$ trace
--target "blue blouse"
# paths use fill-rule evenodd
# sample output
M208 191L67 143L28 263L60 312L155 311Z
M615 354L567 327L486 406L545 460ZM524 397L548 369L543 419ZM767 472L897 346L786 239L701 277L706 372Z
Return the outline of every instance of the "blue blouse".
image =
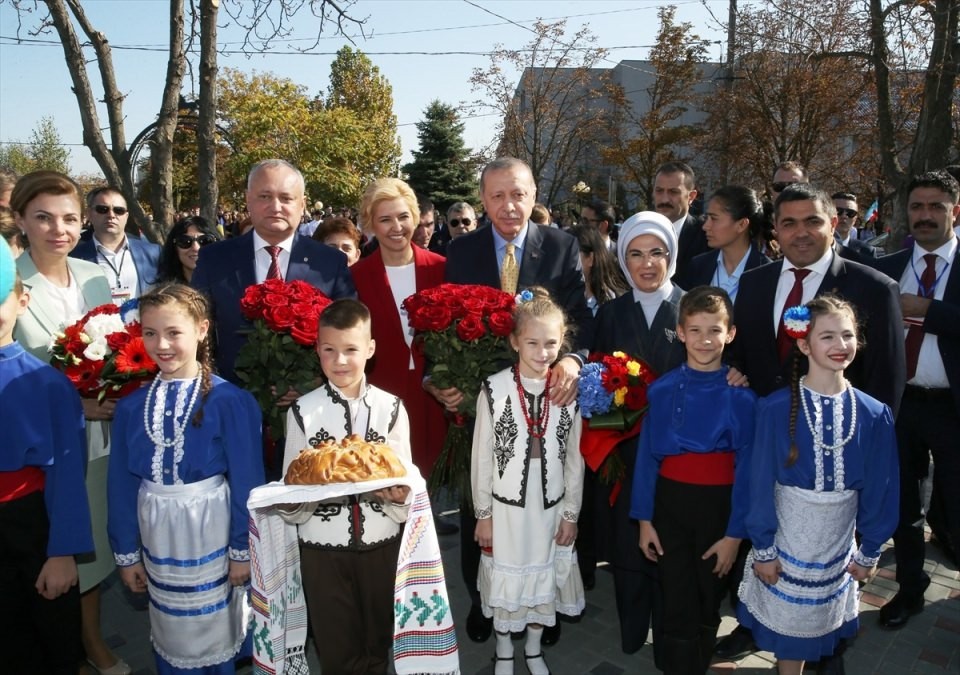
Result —
M899 519L899 471L894 421L890 408L860 391L853 388L857 409L857 425L851 440L839 450L820 449L815 451L813 437L802 406L797 406L796 441L799 452L796 462L786 467L789 451L790 389L782 389L759 401L754 454L750 482L750 506L745 524L755 550L772 550L778 526L774 494L775 484L819 491L842 489L860 491L855 527L861 536L860 553L865 559L878 558L882 544L893 534ZM824 396L801 387L812 420L816 420L818 407L824 445L831 446L847 437L851 417L851 402L848 392L834 397ZM838 404L841 408L840 414L831 412ZM842 421L837 429L836 420Z
M29 466L40 467L45 473L44 498L49 521L48 556L63 556L94 551L88 501L84 481L87 453L84 418L80 397L68 379L61 373L24 350L17 341L0 348L0 428L4 437L0 447L0 471L13 472Z
M108 531L112 548L117 558L134 562L139 559L140 544L137 502L141 481L146 480L164 484L193 483L218 475L226 475L230 488L231 509L230 554L234 560L248 560L248 512L246 504L250 491L265 482L262 454L261 413L252 395L215 375L212 389L203 403L201 393L191 418L202 403L203 418L199 427L187 420L181 458L175 446L157 448L147 434L144 419L144 410L149 389L144 387L124 398L117 405L112 429L108 484ZM166 385L163 423L165 439L172 439L174 424L182 424L184 402L189 400L196 380L170 380ZM148 412L152 423L156 404L150 400Z
M653 381L648 390L649 409L643 421L636 466L630 516L639 520L652 520L659 467L664 457L686 453L735 452L735 470L731 513L726 534L731 537L746 538L744 520L749 504L748 480L755 422L756 395L748 388L730 386L726 380L728 368L707 372L694 370L684 364Z

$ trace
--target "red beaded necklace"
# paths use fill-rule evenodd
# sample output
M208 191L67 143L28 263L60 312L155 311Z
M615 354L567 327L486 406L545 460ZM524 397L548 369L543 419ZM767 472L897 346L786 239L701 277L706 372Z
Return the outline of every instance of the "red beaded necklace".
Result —
M532 419L527 408L526 401L526 394L521 383L519 369L519 365L514 368L515 381L520 402L521 411L530 434L533 438L541 439L545 436L547 424L549 419L550 406L549 395L549 378L546 382L543 397L543 408L538 416L536 420Z

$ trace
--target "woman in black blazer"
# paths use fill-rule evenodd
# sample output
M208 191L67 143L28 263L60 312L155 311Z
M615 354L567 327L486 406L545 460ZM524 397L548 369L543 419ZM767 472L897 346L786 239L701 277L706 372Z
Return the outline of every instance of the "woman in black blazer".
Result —
M712 250L694 257L689 264L680 284L686 290L701 285L712 285L726 290L733 301L736 297L742 272L771 261L752 244L765 228L772 227L771 215L752 189L740 186L730 185L718 189L709 200L703 229L706 235L708 244Z

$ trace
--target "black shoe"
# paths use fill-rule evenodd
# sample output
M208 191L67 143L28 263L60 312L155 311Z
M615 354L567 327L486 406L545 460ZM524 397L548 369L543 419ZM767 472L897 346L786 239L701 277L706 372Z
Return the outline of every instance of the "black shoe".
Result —
M842 655L834 654L833 656L824 658L819 661L816 667L816 675L845 675L844 661Z
M451 535L459 532L459 527L442 516L435 515L434 520L435 530L439 536Z
M472 606L467 618L466 627L466 631L468 636L472 641L480 643L487 641L492 633L493 627L493 623L492 618L488 618L484 616L479 606Z
M596 575L595 571L584 572L581 568L581 577L584 590L592 590L595 588L596 580Z
M558 642L561 632L561 625L559 621L553 626L545 626L543 632L541 640L541 644L547 646L553 646Z
M906 594L902 591L897 593L890 601L880 608L879 615L879 624L881 628L889 630L898 630L907 625L910 617L924 611L924 600L923 593L930 584L930 577L924 573L922 583L918 592Z
M738 625L732 633L719 640L714 650L714 654L718 657L727 660L737 660L759 650L758 649L750 630Z

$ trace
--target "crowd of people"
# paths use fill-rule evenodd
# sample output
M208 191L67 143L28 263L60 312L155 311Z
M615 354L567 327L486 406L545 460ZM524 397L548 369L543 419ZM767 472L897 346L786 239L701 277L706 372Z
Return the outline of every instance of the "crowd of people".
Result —
M772 651L783 675L816 661L819 673L843 673L844 645L858 633L858 584L874 574L883 544L893 537L899 593L878 612L881 627L896 631L924 608L924 518L949 557L960 551L960 461L960 273L956 268L960 186L946 169L917 175L908 185L906 246L888 255L873 246L854 194L822 191L794 161L774 169L770 203L745 186L722 186L704 200L704 217L693 216L697 177L685 162L667 162L655 173L653 206L620 222L613 207L597 199L583 206L577 225L560 228L548 208L537 205L534 176L524 161L500 157L484 167L480 180L481 217L466 201L452 204L441 219L434 204L394 177L369 184L356 211L314 205L307 216L303 175L286 160L265 160L250 169L246 199L248 229L183 213L160 246L130 233L125 197L112 186L83 193L67 176L43 170L0 187L0 374L6 451L0 454L0 585L21 611L6 612L0 626L11 672L128 674L101 636L99 585L114 570L133 593L149 593L152 644L159 673L233 673L236 661L251 657L249 494L280 475L304 448L355 434L385 443L427 475L440 453L449 416L463 401L464 391L435 386L403 304L409 295L446 283L487 285L517 296L509 345L515 358L477 384L469 483L457 525L431 518L430 530L460 536L460 563L471 607L452 607L460 636L482 643L493 636L494 675L517 672L512 634L525 631L522 663L532 675L550 673L543 648L560 640L560 615L579 616L601 561L612 570L622 651L633 654L651 639L656 666L669 675L704 674L715 655L734 659L756 649ZM394 570L415 497L409 487L396 486L325 501L278 505L277 515L297 532L303 597L323 673L388 673L394 637ZM305 281L334 301L320 314L317 353L323 376L313 391L277 390L274 404L287 413L281 453L264 452L261 411L234 368L249 327L239 302L249 286L271 280ZM138 298L144 347L160 371L150 383L119 399L81 398L67 379L49 366L51 338L96 306ZM625 433L616 446L623 477L614 484L586 465L579 449L588 430L578 402L581 369L596 355L628 354L656 374L638 437ZM732 602L740 625L717 642L723 598ZM933 458L933 499L925 506L920 492ZM423 672L434 672L429 650L420 654Z

